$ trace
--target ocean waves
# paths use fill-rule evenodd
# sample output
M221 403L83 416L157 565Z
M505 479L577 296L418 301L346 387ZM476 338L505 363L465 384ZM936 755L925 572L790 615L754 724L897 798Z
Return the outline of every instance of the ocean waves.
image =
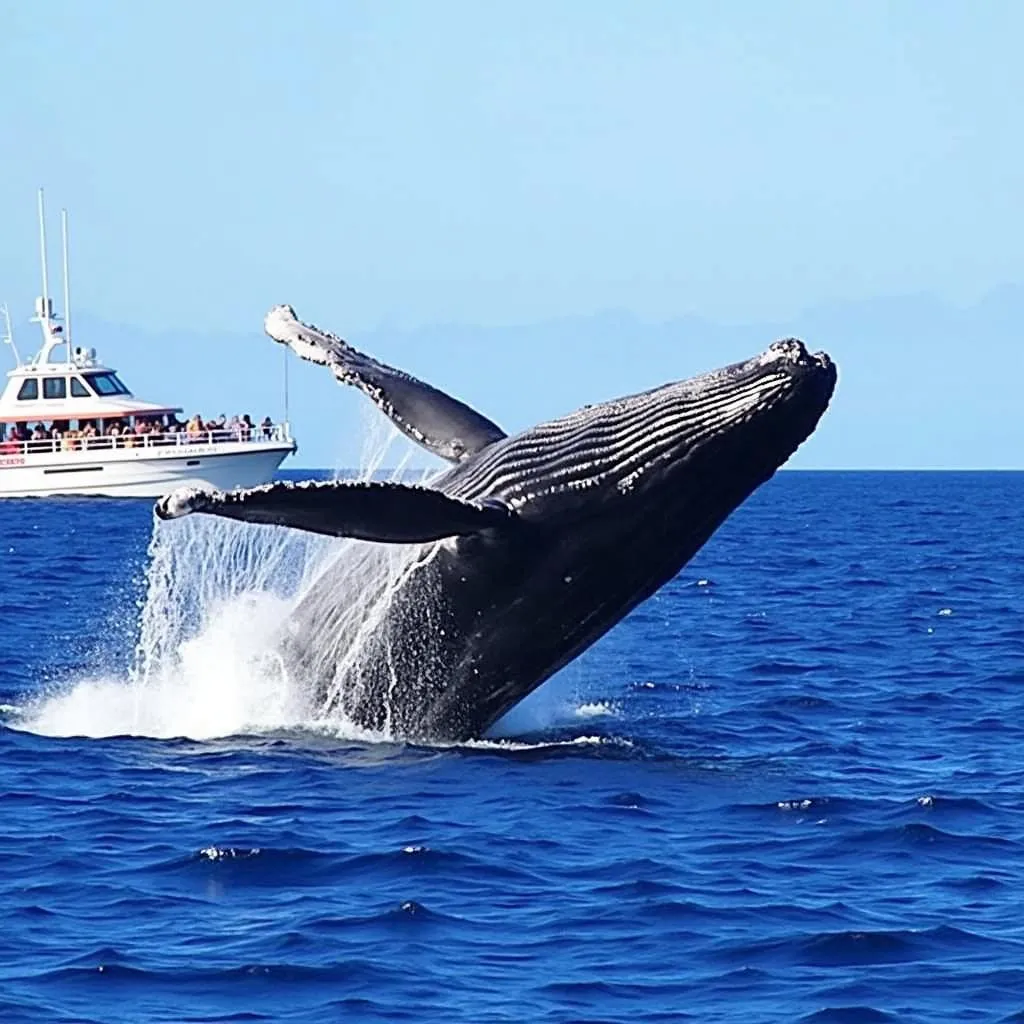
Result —
M795 1021L811 1023L1024 1020L1024 939L1016 906L1024 880L1024 629L1024 475L783 474L743 507L687 570L484 741L447 747L399 744L306 723L300 705L256 672L230 607L180 662L139 689L131 675L151 520L145 502L9 502L0 507L9 556L0 647L1 864L0 1017L4 1022L367 1021L713 1022Z

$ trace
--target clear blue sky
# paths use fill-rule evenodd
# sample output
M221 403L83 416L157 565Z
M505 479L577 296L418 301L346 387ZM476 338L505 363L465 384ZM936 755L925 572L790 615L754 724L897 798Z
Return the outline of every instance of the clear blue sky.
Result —
M1024 5L1013 2L681 2L349 2L0 0L0 147L0 297L26 315L36 292L35 188L72 212L75 310L103 353L102 324L125 325L169 343L177 369L220 345L254 346L264 311L280 301L452 389L514 429L577 404L707 367L763 347L782 329L796 329L843 361L835 412L802 458L805 465L1024 465L1024 404L1004 381L1024 369L1024 206L1023 61ZM344 399L303 369L292 380L305 465L333 462L360 421ZM190 406L212 400L202 386L167 372L166 348L140 343L120 357L127 380L178 388L149 396ZM227 411L264 400L265 376L281 367L272 351L219 381ZM964 392L965 356L980 351L1005 370L995 404L980 385ZM937 362L910 418L900 419L900 388L914 391L914 354ZM886 377L883 354L904 343L899 382ZM703 346L693 317L708 325Z

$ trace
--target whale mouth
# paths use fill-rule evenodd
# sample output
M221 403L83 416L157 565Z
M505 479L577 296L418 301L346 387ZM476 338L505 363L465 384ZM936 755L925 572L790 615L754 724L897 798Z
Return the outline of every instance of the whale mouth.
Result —
M762 355L753 360L765 367L776 367L783 369L828 370L835 366L825 351L810 353L802 341L795 338L786 338L773 343Z
M837 369L828 354L822 351L811 353L802 341L792 336L775 342L758 355L667 386L664 393L675 395L679 400L694 401L710 408L716 401L726 404L733 403L743 392L749 395L752 388L760 389L763 398L769 400L773 392L776 399L789 392L821 389L830 395L836 383Z
M661 443L650 445L639 468L644 471L667 457L667 464L689 462L700 452L712 453L744 449L741 461L744 465L760 461L781 465L812 432L828 405L837 383L838 370L826 351L810 352L801 340L791 337L774 342L758 356L666 389L666 397L675 395L675 400L665 408L657 430L646 428L647 439L659 438Z
M772 344L759 356L726 369L718 384L728 390L747 391L752 388L760 392L760 400L752 403L752 408L766 408L779 402L796 402L819 408L818 416L824 411L836 386L838 375L836 365L825 351L810 352L801 340L794 338L786 338Z

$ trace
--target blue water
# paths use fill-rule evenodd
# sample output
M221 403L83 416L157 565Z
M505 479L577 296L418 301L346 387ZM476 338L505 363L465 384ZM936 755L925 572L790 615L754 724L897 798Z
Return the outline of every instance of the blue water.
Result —
M807 1022L1024 1020L1024 474L785 474L776 478L736 513L683 574L538 695L491 742L442 750L372 742L295 723L286 696L266 692L249 705L241 646L261 631L256 619L204 624L185 677L133 684L130 672L146 590L149 502L83 501L0 502L2 581L0 780L0 1021L278 1021Z

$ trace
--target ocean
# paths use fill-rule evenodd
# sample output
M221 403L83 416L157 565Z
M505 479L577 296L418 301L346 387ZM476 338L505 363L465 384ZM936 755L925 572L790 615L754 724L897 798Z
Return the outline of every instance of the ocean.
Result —
M261 648L289 588L324 550L298 550L288 534L207 519L154 525L148 500L10 500L0 503L0 792L0 1022L440 1021L460 1022L807 1022L1024 1021L1024 473L781 473L741 507L676 579L507 718L488 741L432 749L305 724L285 683L260 669Z

